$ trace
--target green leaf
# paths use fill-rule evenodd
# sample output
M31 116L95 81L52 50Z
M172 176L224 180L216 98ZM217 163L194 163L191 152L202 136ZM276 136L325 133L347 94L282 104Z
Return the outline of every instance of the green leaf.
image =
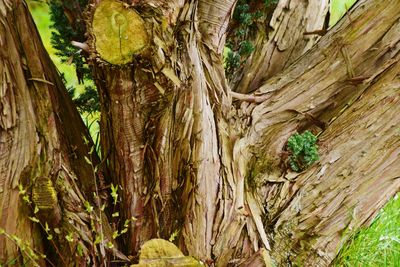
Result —
M111 184L111 195L113 199L113 203L115 206L118 200L118 185L114 186L115 185Z
M35 217L28 217L30 220L36 223L39 223L40 222L39 219L38 219Z
M73 242L74 241L73 237L73 233L72 232L67 235L65 237L68 242Z
M173 242L176 238L178 236L179 230L175 230L171 235L169 239L170 242Z
M45 226L44 229L46 233L50 231L50 230L49 226L47 222L45 222Z
M93 206L92 207L88 201L86 201L84 202L85 210L89 213L91 213L93 210L94 209Z
M112 237L114 239L116 239L119 235L118 231L117 230L113 232Z
M23 188L22 184L20 184L18 185L19 193L20 195L24 195L26 192L27 191Z
M81 244L82 243L78 243L77 248L76 247L78 255L81 257L83 257L83 248Z
M82 137L84 141L84 142L87 146L89 143L88 139L83 135L82 136Z
M114 247L113 243L110 241L108 242L107 243L107 247L111 249L112 248Z
M84 156L85 161L90 165L92 165L92 163L88 157Z
M94 243L95 245L101 243L103 239L101 235L96 235L96 237Z
M27 204L31 204L32 202L31 203L30 199L28 195L24 195L23 198L23 199Z
M90 155L93 154L94 150L94 146L92 146L89 152Z
M103 211L105 210L106 204L105 202L101 207L100 210Z

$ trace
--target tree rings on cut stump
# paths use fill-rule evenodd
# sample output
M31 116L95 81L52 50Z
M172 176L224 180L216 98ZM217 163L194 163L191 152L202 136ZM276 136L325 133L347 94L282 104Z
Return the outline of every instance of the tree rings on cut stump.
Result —
M103 0L96 8L93 16L92 29L95 39L95 44L96 50L102 59L112 64L117 65L127 64L132 61L133 55L138 54L147 46L149 39L143 20L136 11L131 8L126 7L123 2L112 0Z

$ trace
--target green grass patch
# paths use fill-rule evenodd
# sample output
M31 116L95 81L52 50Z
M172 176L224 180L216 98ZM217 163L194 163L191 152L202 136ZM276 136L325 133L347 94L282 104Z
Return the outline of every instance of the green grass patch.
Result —
M397 196L389 202L379 213L372 223L370 227L361 229L357 234L355 234L341 251L333 266L340 266L353 267L357 266L370 267L396 267L400 266L400 198Z

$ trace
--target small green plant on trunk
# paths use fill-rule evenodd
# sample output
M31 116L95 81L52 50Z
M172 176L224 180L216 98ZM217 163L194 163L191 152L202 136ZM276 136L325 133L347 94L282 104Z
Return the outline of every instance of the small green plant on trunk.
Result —
M301 134L297 133L291 136L288 140L287 146L290 153L289 160L289 164L290 168L294 171L299 172L307 168L312 165L315 161L319 160L318 150L318 146L316 144L318 138L309 131L305 131L305 132Z

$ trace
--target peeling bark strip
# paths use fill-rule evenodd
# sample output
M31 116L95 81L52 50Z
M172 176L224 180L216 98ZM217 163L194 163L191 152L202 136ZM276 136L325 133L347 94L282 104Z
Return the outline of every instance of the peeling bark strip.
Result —
M269 21L265 21L256 28L258 32L252 40L255 46L255 50L246 62L244 67L235 77L233 83L233 91L244 93L252 92L258 88L265 80L280 72L309 50L319 39L317 35L304 36L304 33L313 31L323 29L326 18L329 8L329 0L311 0L307 1L299 0L280 0Z
M270 23L269 42L264 43L263 31L256 37L258 50L245 67L256 71L240 75L240 92L256 91L251 95L233 93L226 82L221 54L234 1L163 1L149 0L133 1L93 0L88 11L87 25L90 62L101 99L101 140L103 157L112 171L111 180L122 188L120 205L121 221L133 217L137 219L122 244L127 255L136 256L143 242L155 237L167 239L174 235L182 252L218 266L301 265L328 266L348 236L342 234L369 222L386 200L400 189L399 97L400 53L400 2L396 0L361 0L348 16L309 49L316 39L304 39L303 30L312 31L324 21L327 1L280 1ZM128 259L115 249L106 254L105 242L111 241L106 214L101 213L104 228L100 228L100 218L84 210L85 200L98 204L98 198L92 198L95 175L91 166L84 159L91 148L81 140L87 133L40 41L25 7L20 1L0 0L0 45L0 78L0 227L27 240L30 246L49 254L48 259L59 265L86 264L100 266L116 255ZM124 19L132 14L143 27L140 36L149 38L139 43L140 55L124 49L111 39L102 39L105 49L99 52L95 16L102 6L111 5L124 14L124 18L111 14L106 20L118 29L117 39L121 41L119 29L126 23L127 31L133 30ZM286 170L282 154L289 135L306 128L320 134L320 162L300 174ZM39 209L37 217L62 231L49 246L46 237L27 216L31 212L21 200L17 186L22 183ZM17 246L0 235L0 261L20 256ZM107 60L103 54L110 48L120 48L116 58ZM70 13L68 17L72 24L77 24L83 15ZM105 240L96 245L95 241L101 229ZM20 263L30 264L29 259L24 253ZM298 25L297 29L286 30L284 25ZM71 233L74 241L70 242L64 238ZM76 252L81 249L82 256L75 260ZM41 266L47 263L42 259L37 259ZM237 99L232 106L231 95ZM104 185L99 175L98 184Z
M236 0L224 0L220 1L206 0L199 0L198 6L199 29L202 34L202 38L205 43L213 50L219 54L222 54L225 44L225 40L228 28L229 21L233 13Z

